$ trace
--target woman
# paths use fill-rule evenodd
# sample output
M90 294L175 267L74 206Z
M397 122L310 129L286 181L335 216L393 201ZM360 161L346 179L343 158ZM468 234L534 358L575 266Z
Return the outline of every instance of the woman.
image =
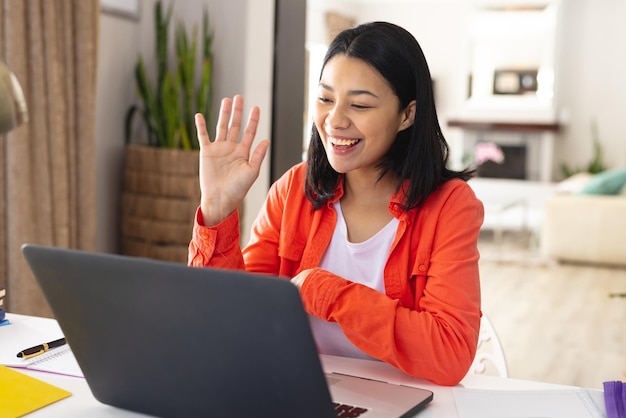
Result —
M456 385L466 374L475 354L481 316L477 240L484 209L466 182L472 172L447 169L448 149L437 119L429 70L421 48L411 34L394 24L375 22L341 32L332 42L323 62L307 161L292 168L272 186L263 207L254 224L248 246L240 250L237 207L256 178L270 141L263 140L250 155L260 110L253 107L239 143L243 98L223 99L214 142L210 142L202 115L195 116L201 148L200 177L202 196L189 249L189 265L243 269L288 277L298 286L320 353L382 360L412 375L445 385Z

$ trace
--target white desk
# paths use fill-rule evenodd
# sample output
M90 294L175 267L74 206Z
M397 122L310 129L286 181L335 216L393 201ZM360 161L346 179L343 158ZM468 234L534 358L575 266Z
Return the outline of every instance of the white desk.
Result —
M418 418L451 418L458 417L455 403L451 387L439 386L422 379L415 379L382 362L328 356L322 355L321 358L325 371L336 372L388 381L392 383L409 385L431 390L434 394L434 399L423 411L418 414ZM84 379L42 372L20 370L27 374L72 392L73 396L46 407L29 415L34 418L43 417L81 417L88 416L92 418L109 417L145 417L145 415L116 408L99 403L92 395ZM469 375L461 382L460 386L476 389L519 390L534 390L569 389L573 387L480 375ZM4 338L11 332L8 328L18 326L18 320L15 324L0 328L0 351L2 348ZM8 318L20 319L25 317L19 315L7 314ZM51 327L56 326L56 321L50 320ZM601 394L596 393L596 397Z

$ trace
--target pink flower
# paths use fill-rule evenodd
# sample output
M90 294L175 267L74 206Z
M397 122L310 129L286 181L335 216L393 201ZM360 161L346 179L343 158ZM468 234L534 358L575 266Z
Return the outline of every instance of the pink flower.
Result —
M480 165L490 160L501 165L504 161L504 154L501 148L496 144L492 142L479 142L475 144L474 153L474 161L476 165Z

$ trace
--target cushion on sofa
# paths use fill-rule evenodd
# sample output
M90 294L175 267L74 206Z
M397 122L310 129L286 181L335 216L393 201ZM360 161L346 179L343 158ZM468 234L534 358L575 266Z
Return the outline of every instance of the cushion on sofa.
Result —
M614 195L619 194L626 183L626 169L610 169L594 175L591 178L579 192L579 194L610 195Z
M593 176L593 174L586 172L580 172L575 174L574 174L559 182L556 187L556 192L560 194L569 194L580 193L582 190L589 182Z

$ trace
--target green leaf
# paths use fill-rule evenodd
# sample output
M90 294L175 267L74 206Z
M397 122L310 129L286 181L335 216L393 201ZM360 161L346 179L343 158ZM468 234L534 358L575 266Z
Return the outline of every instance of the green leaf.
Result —
M125 143L126 145L130 144L131 140L132 121L133 121L135 115L138 109L138 108L135 104L128 109L125 119Z
M132 129L135 113L140 112L146 128L148 145L160 147L195 149L199 148L193 118L195 112L202 112L207 118L207 123L210 124L210 118L212 95L212 56L211 52L213 35L209 33L207 8L204 6L202 33L202 51L201 74L197 80L195 74L199 43L197 25L193 26L190 38L183 23L178 23L175 32L175 63L170 62L168 54L168 38L170 23L173 13L174 0L170 1L165 11L162 0L156 0L154 7L155 50L156 58L156 82L150 82L143 59L140 55L135 68L136 89L140 104L130 106L125 117L125 141L131 142ZM174 64L173 71L168 68L169 64Z

